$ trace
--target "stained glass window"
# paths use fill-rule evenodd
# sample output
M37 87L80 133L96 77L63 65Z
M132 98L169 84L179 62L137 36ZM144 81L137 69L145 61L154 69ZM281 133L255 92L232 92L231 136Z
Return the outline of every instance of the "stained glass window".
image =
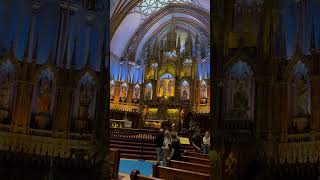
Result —
M145 15L148 16L154 12L156 12L156 11L170 3L193 3L194 0L142 0L142 1L138 7L138 11L139 11Z

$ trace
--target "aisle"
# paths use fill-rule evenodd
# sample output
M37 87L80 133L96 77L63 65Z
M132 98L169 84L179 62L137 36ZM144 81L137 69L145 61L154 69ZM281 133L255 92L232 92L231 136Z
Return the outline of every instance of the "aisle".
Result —
M120 163L119 170L120 173L129 174L130 174L132 170L139 170L141 175L148 176L152 176L153 172L153 171L152 167L154 162L152 161L137 160L127 159L120 159Z

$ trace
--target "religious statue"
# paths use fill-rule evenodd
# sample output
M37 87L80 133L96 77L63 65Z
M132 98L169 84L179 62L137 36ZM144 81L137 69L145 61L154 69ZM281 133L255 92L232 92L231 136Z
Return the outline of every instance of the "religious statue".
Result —
M110 83L110 99L113 100L114 96L114 83Z
M233 98L233 106L236 111L237 111L237 115L235 116L240 116L240 118L247 118L248 102L248 97L247 93L244 89L243 86L245 85L241 84L240 83L238 90L234 93Z
M297 86L297 92L296 113L299 115L304 115L308 114L308 88L303 78L304 77L302 77L298 79L296 84Z
M127 112L126 112L123 119L125 122L124 127L127 128L131 128L132 126L132 121L129 121L127 117Z
M126 85L122 85L121 92L121 101L124 102L126 101L127 97L127 86Z
M49 114L50 110L51 102L52 83L49 79L48 77L43 77L39 82L39 90L37 100L37 113L42 113Z
M76 128L79 130L88 128L90 117L90 107L93 102L94 98L94 85L92 84L82 84L80 87L80 100L79 115L79 119L77 123L76 124Z
M171 80L169 82L169 95L173 97L174 95L174 82L175 81Z

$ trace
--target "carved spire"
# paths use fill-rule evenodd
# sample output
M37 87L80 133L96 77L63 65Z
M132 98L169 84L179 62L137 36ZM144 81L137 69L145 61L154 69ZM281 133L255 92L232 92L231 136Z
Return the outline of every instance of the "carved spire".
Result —
M195 56L196 54L196 57L198 57L199 45L199 37L197 33L195 43L196 52Z
M34 45L35 43L33 51L32 60L33 61L35 62L37 60L38 52L38 32L36 32L34 36Z
M15 40L11 40L10 43L9 53L11 56L15 56L15 51L16 45L15 44Z
M153 60L158 60L158 38L156 38L153 48L153 56L154 54Z
M134 72L131 79L131 83L134 83Z
M320 49L320 26L319 27L319 35L318 46L319 51ZM320 23L318 24L320 25Z
M106 51L107 47L106 43L107 39L105 31L103 33L104 36L101 48L101 59L100 68L102 72L105 68L105 67L106 59L105 61L106 55Z
M71 60L71 67L74 68L76 67L77 56L76 47L77 42L77 38L74 39L74 43L73 50Z
M302 15L301 2L298 2L297 5L298 16L297 19L297 26L295 48L295 54L298 55L296 54L301 54L302 52L301 41L300 43L301 39L301 37L302 31L301 33L302 21Z
M167 46L168 44L167 50L173 50L171 49L176 48L176 44L177 36L175 29L175 20L173 16L172 19L170 21L168 29L167 40Z
M147 54L148 60L150 60L152 55L151 54L151 42L149 42L147 46Z
M315 50L316 48L315 32L315 31L314 16L312 19L312 24L311 35L310 46L310 50Z
M50 48L47 62L49 65L52 65L53 61L53 54L52 50L53 52L52 48Z
M28 60L29 52L30 46L29 48L30 43L31 31L31 26L30 24L29 29L27 34L27 38L24 52L23 58L25 58L26 62Z
M68 64L68 56L69 42L69 35L68 33L67 37L64 50L63 61L63 67L67 68Z
M89 68L90 66L91 50L90 46L89 45L87 57L86 58L85 67Z
M188 32L187 38L185 46L185 53L187 57L190 56L188 57L192 56L192 41L190 32Z
M179 34L178 38L177 47L177 52L180 52L181 48L181 38Z

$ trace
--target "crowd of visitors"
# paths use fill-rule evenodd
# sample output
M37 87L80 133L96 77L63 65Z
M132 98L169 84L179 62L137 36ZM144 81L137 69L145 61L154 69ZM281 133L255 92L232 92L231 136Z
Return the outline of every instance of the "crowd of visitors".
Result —
M182 154L180 139L179 141L178 133L175 131L170 132L169 130L164 131L164 129L160 129L156 136L155 140L157 156L157 161L158 165L161 161L165 166L167 164L167 160L181 160L181 152ZM195 149L195 151L200 152L207 155L210 147L210 135L208 131L206 131L204 136L202 137L200 133L200 130L196 130L196 131L192 138L192 145Z

